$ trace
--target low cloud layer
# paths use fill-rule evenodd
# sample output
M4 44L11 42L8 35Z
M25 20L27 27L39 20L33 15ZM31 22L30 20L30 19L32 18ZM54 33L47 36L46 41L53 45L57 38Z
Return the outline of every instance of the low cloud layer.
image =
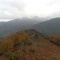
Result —
M0 0L0 19L12 19L22 17L36 16L42 17L53 16L60 16L60 0Z
M24 5L21 0L0 0L0 19L10 19L15 18L21 16L22 13L23 15L22 11L24 10Z

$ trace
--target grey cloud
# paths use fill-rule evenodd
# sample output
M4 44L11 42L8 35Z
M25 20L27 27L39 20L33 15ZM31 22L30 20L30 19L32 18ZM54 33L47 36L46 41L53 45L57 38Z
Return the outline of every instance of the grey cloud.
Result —
M17 12L19 12L23 11L24 7L24 3L23 5L22 0L0 0L0 19L10 19L11 17L11 19L18 16L15 15L19 13Z

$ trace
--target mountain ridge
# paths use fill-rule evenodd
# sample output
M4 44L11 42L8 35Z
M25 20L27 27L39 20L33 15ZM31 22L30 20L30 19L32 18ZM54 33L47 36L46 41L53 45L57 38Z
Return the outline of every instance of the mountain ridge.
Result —
M0 36L3 37L8 35L9 34L14 33L18 31L27 29L31 26L39 22L39 21L28 18L22 18L20 19L15 19L7 22L3 22L1 23L0 21Z
M34 25L34 26L31 27L35 29L36 29L36 30L45 34L51 35L52 34L60 34L60 18L54 18L52 19L51 19L47 21L42 22Z

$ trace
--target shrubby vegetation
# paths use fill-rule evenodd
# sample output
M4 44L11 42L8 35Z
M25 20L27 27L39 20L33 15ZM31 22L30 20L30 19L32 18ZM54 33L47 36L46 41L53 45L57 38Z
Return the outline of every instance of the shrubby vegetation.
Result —
M49 39L50 41L51 42L55 44L56 45L60 46L60 35L54 35L49 37L51 38Z
M8 60L19 60L22 55L23 57L24 52L25 54L27 50L26 48L27 46L31 46L32 44L32 42L30 38L26 32L22 31L22 32L14 34L11 35L6 38L5 39L4 41L0 42L0 55L4 55L8 58L10 59ZM29 51L30 52L35 52L35 50L31 48Z
M27 59L25 57L27 57L25 55L28 54L27 56L29 56L30 57L30 55L32 56L33 55L36 53L38 47L39 48L40 45L40 47L43 46L43 44L46 44L43 42L43 40L41 40L41 39L44 39L44 40L49 40L50 42L52 42L52 45L53 43L59 45L60 46L60 37L58 38L57 37L50 37L45 35L34 30L30 30L30 31L21 31L21 32L18 32L16 34L13 34L5 38L4 38L4 40L0 40L0 55L3 55L8 58L9 60L19 60L20 59L20 60L23 60L22 57L24 57L25 60ZM46 60L44 58L41 58L41 57L36 57L36 56L34 56L35 60ZM37 45L37 44L39 44ZM29 54L31 54L29 55ZM40 39L39 39L40 38ZM41 41L40 41L41 40ZM24 56L25 56L25 57ZM36 58L35 57L36 57Z

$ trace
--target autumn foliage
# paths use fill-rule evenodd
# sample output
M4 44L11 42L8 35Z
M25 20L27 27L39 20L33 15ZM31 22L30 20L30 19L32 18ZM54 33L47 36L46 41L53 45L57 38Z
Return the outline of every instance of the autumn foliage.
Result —
M30 37L29 36L25 31L21 31L21 32L18 33L18 32L15 34L13 34L4 39L4 41L0 42L0 54L2 54L9 58L11 60L18 60L20 57L21 56L25 53L22 52L25 52L26 48L25 47L32 44L31 40L30 42Z
M25 31L21 31L14 34L12 34L2 40L0 40L0 56L4 56L5 57L9 59L7 60L60 60L60 47L55 44L60 44L60 37L51 36L49 37L38 32L34 30L27 30Z

